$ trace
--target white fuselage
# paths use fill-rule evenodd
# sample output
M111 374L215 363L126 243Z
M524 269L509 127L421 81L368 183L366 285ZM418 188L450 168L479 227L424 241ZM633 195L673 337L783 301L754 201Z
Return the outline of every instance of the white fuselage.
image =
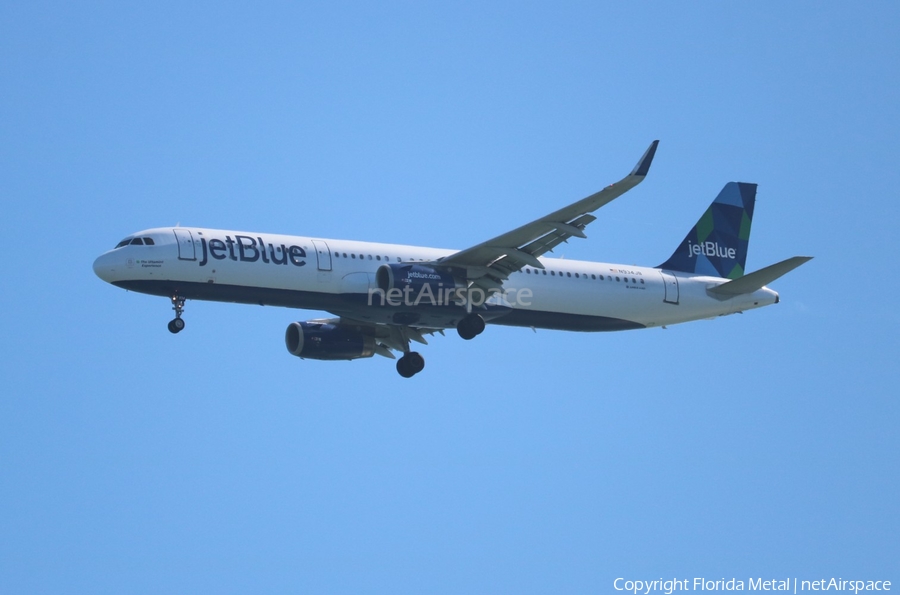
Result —
M430 262L454 254L455 250L353 241L194 228L157 228L134 234L133 238L151 238L152 245L127 244L99 256L93 266L98 277L123 288L156 295L323 310L348 319L383 324L411 324L427 328L451 328L466 311L457 305L421 309L402 304L395 307L383 305L376 294L376 271L384 264ZM494 324L582 331L621 330L665 325L730 314L778 302L778 293L766 288L727 299L716 298L706 290L728 280L673 272L653 268L540 257L544 270L530 266L510 275L503 285L503 306L485 318Z

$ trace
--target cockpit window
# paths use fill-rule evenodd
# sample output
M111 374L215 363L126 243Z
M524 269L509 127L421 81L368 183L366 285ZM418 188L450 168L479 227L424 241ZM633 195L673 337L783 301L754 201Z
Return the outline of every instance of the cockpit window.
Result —
M133 245L143 245L143 240L140 238L135 238L131 240L130 244Z
M130 238L126 238L119 242L116 246L116 248L120 248L124 246L129 244L131 242L132 238L128 237Z
M153 239L149 237L145 237L143 238L145 246L146 245L151 245L151 246L155 244Z

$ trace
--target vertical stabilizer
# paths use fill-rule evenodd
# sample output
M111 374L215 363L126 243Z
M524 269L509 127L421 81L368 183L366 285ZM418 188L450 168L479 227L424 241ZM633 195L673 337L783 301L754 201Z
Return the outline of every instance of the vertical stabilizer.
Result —
M657 268L668 270L734 279L741 277L744 273L757 186L749 183L728 182L704 214L669 259Z

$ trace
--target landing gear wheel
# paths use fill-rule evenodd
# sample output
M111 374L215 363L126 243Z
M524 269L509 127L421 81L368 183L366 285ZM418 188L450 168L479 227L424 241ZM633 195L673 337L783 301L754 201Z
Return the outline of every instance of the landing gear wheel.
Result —
M417 352L410 352L406 357L409 359L409 363L415 374L419 373L423 370L425 366L425 362L423 357Z
M418 352L409 352L400 358L397 362L396 367L399 374L405 378L410 378L424 369L425 365L424 359Z
M458 322L457 329L459 336L465 340L470 340L483 332L485 328L485 321L479 314L469 314Z
M168 324L168 329L171 333L176 334L185 328L185 324L184 320L180 318L172 319Z
M402 377L407 378L411 378L415 374L412 370L406 357L404 356L397 361L396 368L398 372Z

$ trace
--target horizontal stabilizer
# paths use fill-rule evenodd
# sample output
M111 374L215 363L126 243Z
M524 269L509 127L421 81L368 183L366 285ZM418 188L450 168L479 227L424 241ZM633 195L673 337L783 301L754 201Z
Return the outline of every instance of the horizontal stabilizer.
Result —
M711 294L721 299L725 299L739 295L752 293L784 275L813 258L796 256L772 265L706 290Z

